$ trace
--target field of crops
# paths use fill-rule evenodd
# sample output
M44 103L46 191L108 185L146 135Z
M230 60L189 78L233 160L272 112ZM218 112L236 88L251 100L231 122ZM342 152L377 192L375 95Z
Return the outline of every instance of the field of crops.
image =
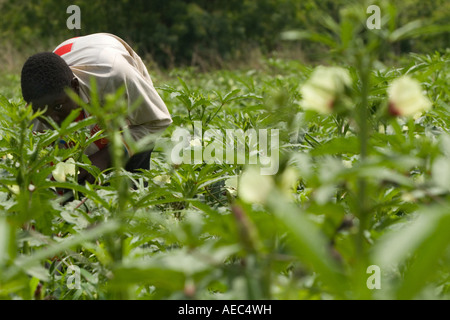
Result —
M258 67L200 73L190 68L174 69L155 79L156 88L172 113L173 123L155 143L150 170L132 174L121 169L124 161L120 129L124 121L123 100L120 92L101 103L85 106L95 117L73 123L78 114L74 113L59 127L40 134L32 133L32 120L39 116L21 100L19 77L10 74L1 89L0 109L0 299L446 299L450 298L450 98L450 53L410 54L390 64L379 62L386 42L417 35L413 29L393 30L389 33L367 31L366 40L356 36L361 30L343 25L335 38L317 39L330 47L330 55L320 67L292 59L262 58ZM87 145L105 135L110 139L114 169L101 172L90 164L83 152ZM84 168L96 177L96 183L83 185L76 183L77 168ZM84 127L95 122L102 124L104 132L90 138ZM306 38L305 34L289 33L285 37L296 40ZM71 148L61 148L60 139L71 143ZM144 146L133 144L132 148L139 151Z

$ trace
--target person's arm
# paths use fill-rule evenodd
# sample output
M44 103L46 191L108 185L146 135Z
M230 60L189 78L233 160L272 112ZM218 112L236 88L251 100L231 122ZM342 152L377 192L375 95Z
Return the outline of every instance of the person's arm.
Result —
M89 156L91 163L97 167L102 171L106 169L111 167L111 159L109 149L109 147L106 147ZM78 181L79 183L83 183L86 181L90 183L94 183L95 182L95 178L85 170L82 168L80 168L80 172L78 176Z

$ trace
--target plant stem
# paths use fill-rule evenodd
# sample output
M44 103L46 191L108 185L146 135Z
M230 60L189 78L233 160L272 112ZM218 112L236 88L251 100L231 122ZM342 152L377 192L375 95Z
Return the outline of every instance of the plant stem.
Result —
M361 102L359 105L358 116L360 151L360 160L363 165L367 157L368 149L369 128L368 127L368 99L371 64L370 55L362 55L360 58L359 69L361 84ZM356 247L358 255L363 260L365 255L364 248L364 231L366 228L368 211L367 210L367 183L365 178L361 177L358 180L358 207L359 227L357 245Z

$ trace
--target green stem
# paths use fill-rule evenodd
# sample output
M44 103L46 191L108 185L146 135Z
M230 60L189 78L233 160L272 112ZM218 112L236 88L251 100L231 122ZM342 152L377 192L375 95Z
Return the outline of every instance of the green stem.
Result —
M360 150L360 160L363 165L367 157L368 149L369 128L368 127L368 99L371 64L370 56L364 55L361 58L359 69L361 81L361 102L359 106L358 115ZM358 256L363 260L365 255L364 248L364 232L368 220L367 199L367 183L365 178L360 177L358 181L358 215L360 223L358 234L357 249Z

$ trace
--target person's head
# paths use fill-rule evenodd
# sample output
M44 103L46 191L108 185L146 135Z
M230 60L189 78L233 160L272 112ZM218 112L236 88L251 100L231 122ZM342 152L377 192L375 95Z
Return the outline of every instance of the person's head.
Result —
M31 103L34 110L42 110L47 107L45 115L52 118L56 123L61 124L64 119L69 115L72 110L78 108L77 104L68 96L65 90L69 87L79 95L79 82L67 64L61 57L54 53L50 52L42 52L29 57L22 68L21 77L21 86L23 98L27 103Z

